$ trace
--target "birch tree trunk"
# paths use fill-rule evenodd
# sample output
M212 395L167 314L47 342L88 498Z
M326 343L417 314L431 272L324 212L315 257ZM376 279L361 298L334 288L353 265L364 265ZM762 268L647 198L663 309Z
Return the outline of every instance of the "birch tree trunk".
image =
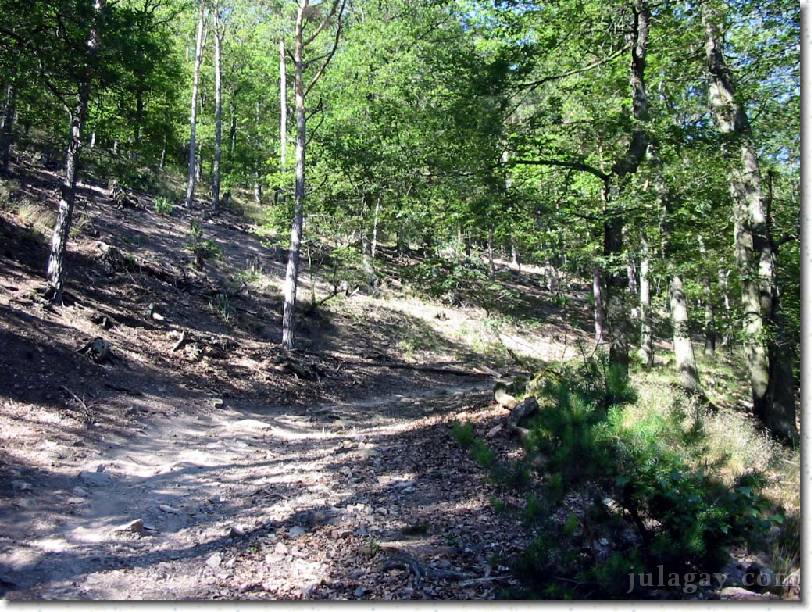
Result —
M306 128L303 74L303 36L304 14L309 4L309 0L300 0L297 11L295 28L294 63L296 129L294 210L284 291L283 328L283 346L290 351L294 345L295 306L298 280L300 247L303 218L303 210L305 191L305 160ZM284 47L280 46L280 52Z
M372 236L370 253L371 255L371 259L374 261L377 249L378 237L378 227L382 195L378 194L374 211L373 218Z
M204 39L205 19L205 4L203 0L199 0L199 13L197 27L192 91L191 95L190 128L187 183L185 202L186 206L190 207L194 199L196 183L199 172L199 167L197 163L196 136L198 96Z
M593 286L595 342L602 345L606 340L606 309L604 299L604 290L603 286L602 269L597 265L593 267Z
M94 0L94 16L87 42L87 56L86 67L80 83L76 106L71 114L69 132L69 141L65 157L65 168L61 186L58 213L50 245L50 250L47 267L48 297L52 303L61 305L65 279L64 261L73 215L78 167L82 142L82 131L86 118L95 66L101 42L102 15L105 7L105 0Z
M750 375L754 414L775 434L786 439L798 439L795 424L795 400L776 386L785 374L777 375L782 366L774 358L782 352L770 324L779 320L780 314L776 301L777 291L773 250L763 206L759 163L745 107L737 98L734 83L724 53L721 12L714 2L704 2L702 6L702 19L705 32L705 48L708 71L711 78L710 103L718 128L724 139L723 149L732 161L729 182L734 208L734 254L742 286L741 302L744 315L745 353ZM795 387L790 375L790 386Z
M214 150L212 169L212 182L211 191L213 212L219 212L220 200L222 141L222 85L221 52L223 33L219 7L215 6L214 11L214 62L215 84L215 127Z
M654 361L653 340L651 321L651 306L649 272L649 249L647 240L644 236L641 241L640 280L640 308L639 312L640 322L640 357L645 367L651 367Z

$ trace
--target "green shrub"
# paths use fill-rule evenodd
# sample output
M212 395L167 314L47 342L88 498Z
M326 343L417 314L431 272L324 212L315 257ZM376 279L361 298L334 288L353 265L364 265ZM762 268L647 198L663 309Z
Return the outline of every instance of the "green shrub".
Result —
M198 265L202 265L203 261L207 259L220 257L222 252L219 246L213 240L204 238L202 228L199 221L193 220L190 227L189 237L186 244L187 249L191 251L195 258Z
M760 492L765 483L758 474L744 474L730 486L713 477L697 460L702 441L702 427L690 422L679 409L665 414L652 414L629 423L625 416L625 405L636 398L625 371L611 366L600 354L575 367L561 367L550 375L550 385L534 385L550 400L528 424L529 433L524 442L527 457L544 457L545 474L527 495L524 519L534 524L537 538L522 554L514 567L525 582L528 596L544 598L592 597L599 598L629 597L630 573L656 572L661 565L665 573L714 572L725 562L728 546L761 538L771 524L770 506ZM482 450L472 431L465 432L474 459L495 474L503 474L510 468ZM527 469L527 458L513 463L513 468ZM644 589L633 596L645 597Z
M166 197L160 196L154 199L154 208L156 213L160 215L168 216L172 214L173 209L173 205Z

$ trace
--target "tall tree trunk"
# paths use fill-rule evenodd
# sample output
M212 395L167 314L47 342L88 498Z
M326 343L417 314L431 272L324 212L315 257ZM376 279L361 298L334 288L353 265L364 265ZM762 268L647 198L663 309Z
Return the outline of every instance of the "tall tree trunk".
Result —
M214 14L214 60L215 82L215 127L214 150L212 169L212 182L211 191L213 212L218 212L220 204L221 167L220 169L222 153L222 85L221 52L223 33L220 15L220 8L215 5Z
M0 118L0 168L4 173L8 170L10 159L10 150L13 139L13 128L16 115L16 102L17 90L14 84L9 84L6 89L6 98L3 111L2 118Z
M234 99L234 92L230 92L231 99L229 105L229 114L230 118L229 129L229 158L232 160L236 149L237 131L236 109ZM229 164L234 163L231 160Z
M82 130L85 122L91 91L91 86L101 41L102 16L105 6L105 0L94 0L94 15L87 42L87 54L86 67L80 81L76 105L71 115L70 121L69 140L65 157L65 169L61 187L58 214L51 241L47 270L49 288L48 292L50 301L57 304L61 304L65 278L64 261L73 215L78 168L82 143Z
M702 392L692 344L688 328L688 316L687 305L683 289L682 279L677 272L673 271L671 275L670 294L670 311L673 330L673 345L676 361L676 366L681 378L683 387L691 393L698 394Z
M633 128L626 152L612 165L611 174L605 182L604 191L606 218L604 225L604 254L609 261L615 260L621 255L623 248L624 221L622 211L618 210L617 203L621 184L627 175L635 173L646 153L648 137L643 125L648 121L648 103L645 82L645 71L649 31L650 11L646 0L633 0L633 11L631 59L629 67L629 83L632 95ZM628 367L631 330L628 301L628 278L614 265L606 273L606 313L609 336L611 361L624 367Z
M513 238L512 237L510 242L511 254L511 261L513 266L520 267L519 256L518 248Z
M279 172L285 172L287 165L287 116L288 112L287 97L287 71L284 40L280 40L279 43L279 149ZM279 186L275 189L274 196L274 203L278 205L282 203L283 199L283 188Z
M159 163L159 170L162 171L164 170L167 147L167 141L168 137L166 131L164 131Z
M710 277L706 269L702 273L703 296L704 316L704 353L709 356L714 354L716 349L716 330L714 312L714 307ZM699 251L702 262L706 260L707 254L703 238L700 234L698 237Z
M490 274L492 277L495 273L495 268L493 254L493 228L489 226L487 236L487 253L489 265Z
M294 210L284 291L283 328L283 346L290 351L294 345L295 306L298 279L299 257L303 218L303 210L305 191L305 162L306 126L303 73L303 37L304 15L310 0L300 0L297 11L295 30L294 57L295 81L295 107L297 132L296 136ZM280 44L280 50L283 54L283 48Z
M675 250L671 238L673 216L671 195L662 173L655 146L653 144L650 148L652 162L655 167L655 193L660 205L661 247L670 279L669 288L669 306L672 329L672 339L676 369L680 376L683 386L689 393L705 397L700 381L694 353L688 327L688 308L683 289L683 282L675 260Z
M376 255L378 240L378 233L379 219L382 195L379 193L376 199L376 202L374 210L373 219L372 236L370 254L373 261Z
M726 347L730 345L730 332L731 310L731 304L729 292L729 284L728 280L731 270L726 270L720 269L718 272L718 282L722 298L722 303L725 313L725 331L722 337L722 346Z
M651 367L654 362L653 339L651 319L651 305L649 271L649 253L648 242L644 236L641 241L640 280L640 285L639 289L640 293L640 309L639 313L640 325L640 357L645 367Z
M777 291L775 275L774 256L763 207L759 163L745 107L737 99L734 82L724 55L723 37L720 27L722 16L718 6L713 1L702 3L702 18L705 31L707 68L711 78L710 104L720 132L725 139L723 147L735 167L729 174L730 189L734 206L734 252L742 287L741 301L745 318L746 358L750 374L753 409L756 416L775 434L786 439L797 439L795 420L796 409L794 399L771 386L777 378L771 374L771 369L781 365L769 357L781 351L769 325L778 313L776 301Z
M280 170L284 171L287 164L287 104L286 65L285 48L284 41L279 40L279 92L280 114L280 124L279 129L280 147L279 151L280 159Z
M595 339L596 343L603 344L606 340L606 308L604 300L604 291L602 273L602 268L596 264L593 268L593 287L594 309L594 317Z
M195 52L193 82L191 97L190 124L190 133L188 157L188 167L185 203L187 207L191 206L194 199L196 183L199 175L199 167L197 163L196 138L198 95L203 51L205 22L205 5L203 0L199 0L199 13L197 27Z

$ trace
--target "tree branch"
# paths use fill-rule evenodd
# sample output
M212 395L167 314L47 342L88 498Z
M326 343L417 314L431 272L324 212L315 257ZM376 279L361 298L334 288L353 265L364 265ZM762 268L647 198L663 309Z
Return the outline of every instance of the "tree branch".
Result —
M321 77L327 67L332 59L337 49L342 28L344 8L346 4L346 0L341 0L340 10L338 12L338 17L335 35L332 48L323 62L309 83L305 90L305 97L308 93Z

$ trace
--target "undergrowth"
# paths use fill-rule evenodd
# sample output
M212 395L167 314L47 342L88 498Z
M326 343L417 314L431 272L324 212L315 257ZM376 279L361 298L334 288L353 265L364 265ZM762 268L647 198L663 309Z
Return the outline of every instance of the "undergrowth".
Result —
M528 384L543 408L523 425L529 432L522 438L525 452L520 460L502 461L474 431L470 424L454 426L454 437L503 489L523 489L526 503L521 516L536 534L532 543L514 560L514 571L524 580L521 591L504 592L503 596L559 599L582 598L644 598L650 594L634 577L642 573L676 574L715 572L727 561L729 548L734 545L764 546L770 532L785 522L785 513L764 495L766 476L757 470L745 470L733 475L723 470L724 458L708 461L708 441L702 417L685 409L682 402L643 414L634 409L639 397L627 374L600 355L577 364L552 367ZM693 595L674 586L673 597Z

